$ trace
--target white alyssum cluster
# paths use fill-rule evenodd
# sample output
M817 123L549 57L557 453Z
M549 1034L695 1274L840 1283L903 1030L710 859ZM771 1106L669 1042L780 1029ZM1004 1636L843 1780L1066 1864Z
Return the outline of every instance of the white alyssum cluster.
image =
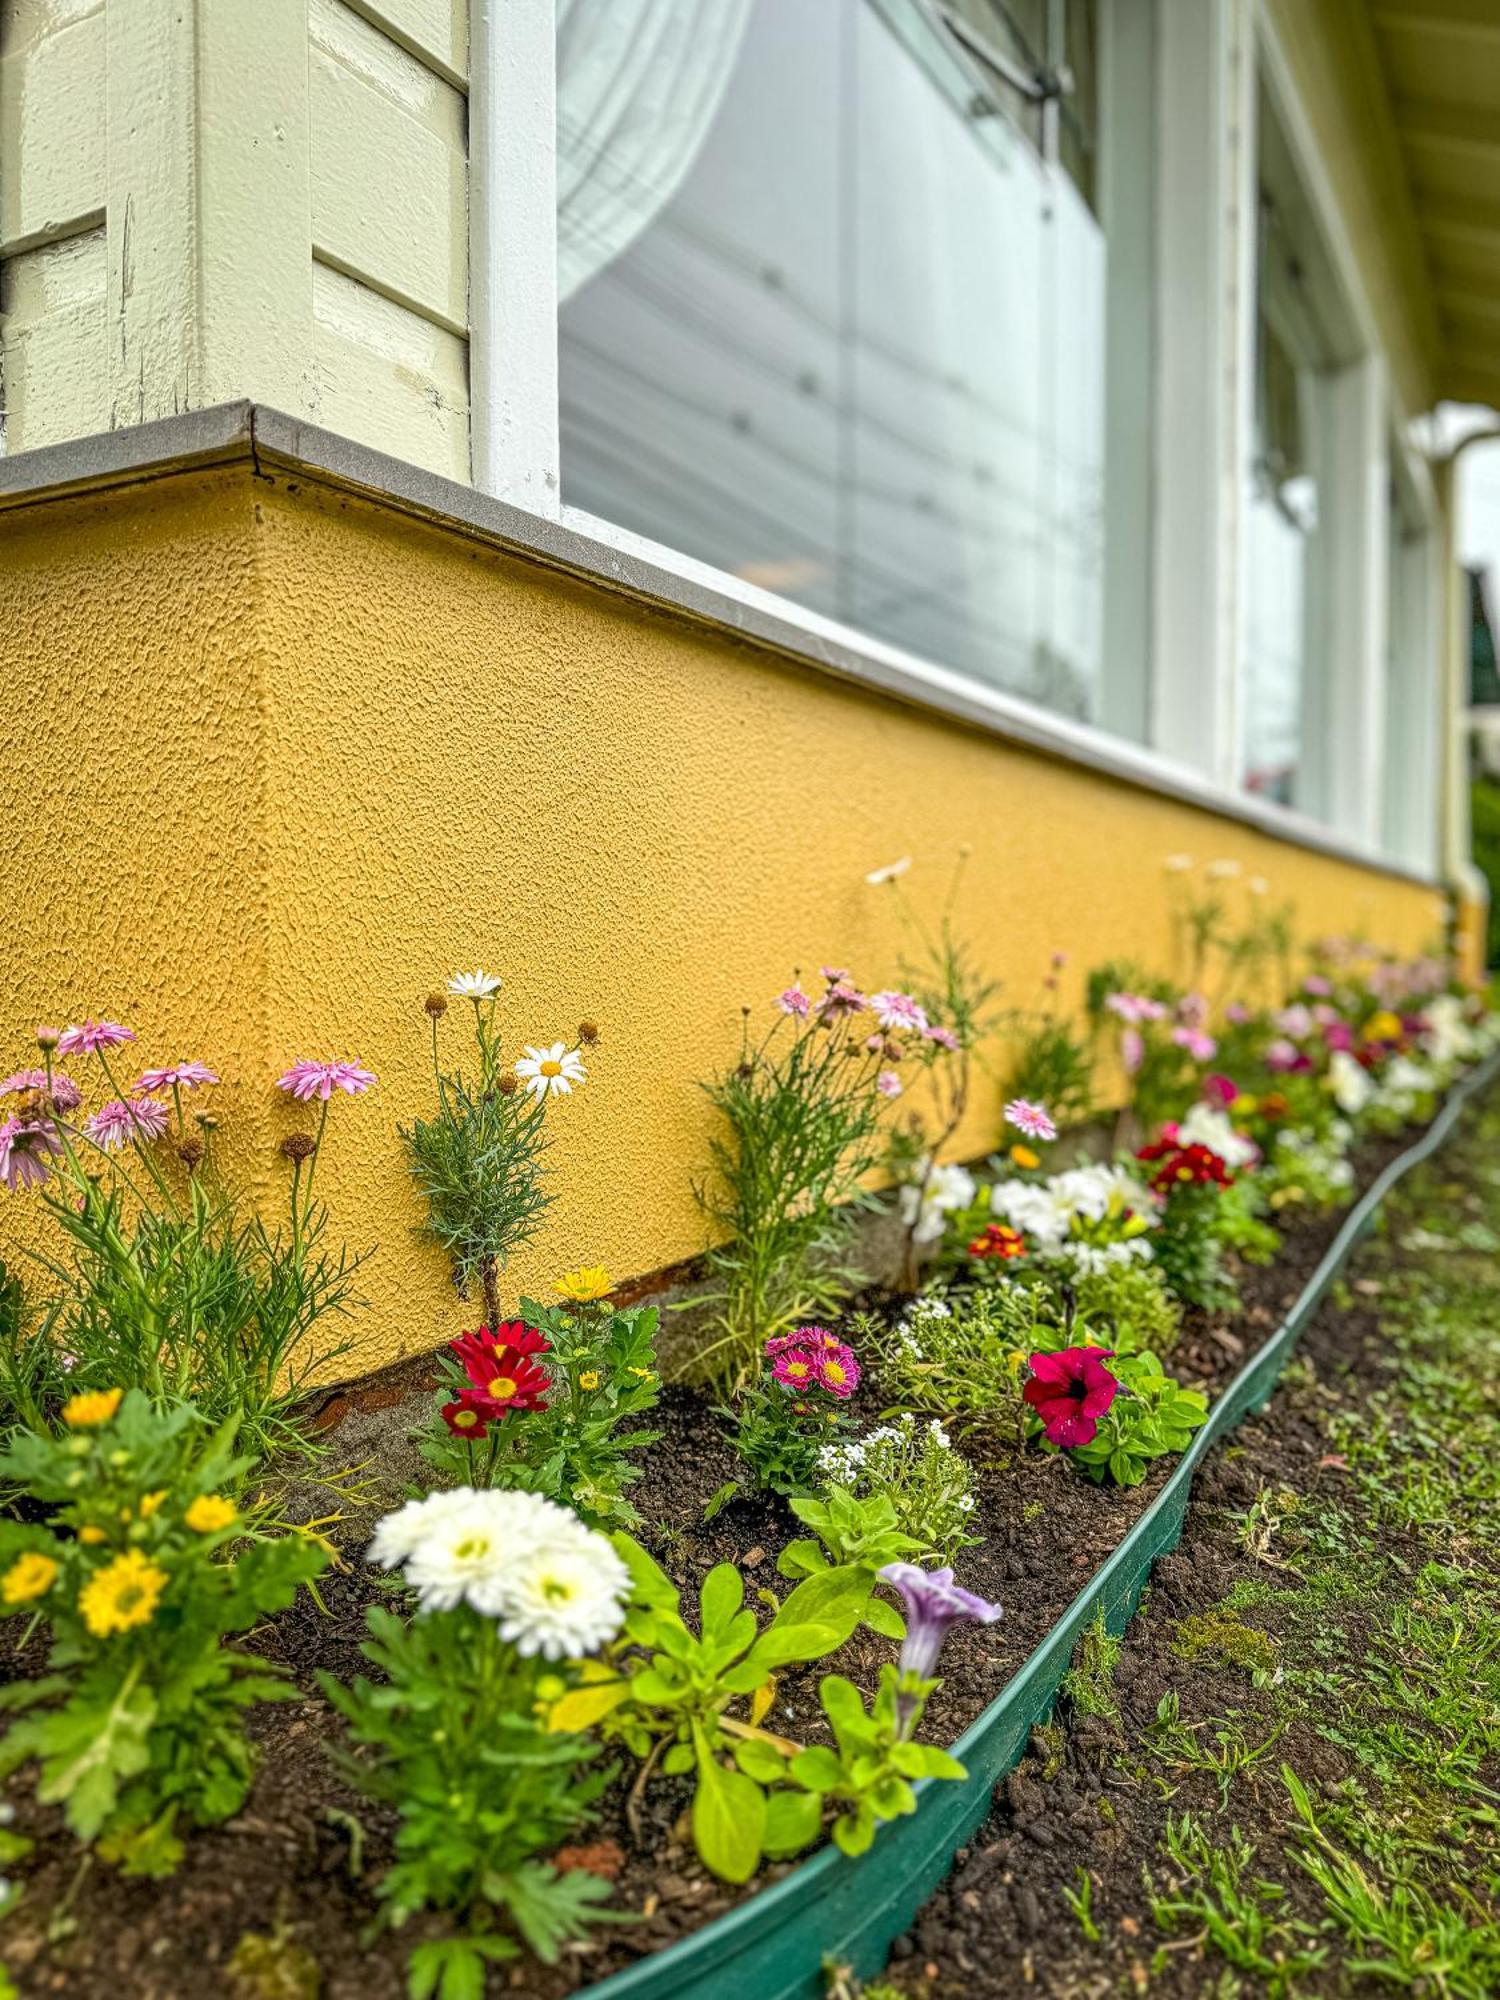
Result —
M977 1186L974 1177L965 1167L954 1163L940 1164L929 1169L928 1158L916 1162L912 1181L902 1187L899 1194L901 1220L910 1229L915 1243L933 1243L943 1235L947 1214L970 1206L976 1198Z
M1220 1108L1200 1099L1179 1123L1178 1136L1183 1145L1201 1144L1217 1155L1234 1172L1253 1164L1259 1158L1259 1149L1252 1140L1236 1130L1226 1112Z
M586 1656L616 1636L621 1626L630 1579L625 1566L605 1537L586 1527L573 1512L537 1494L505 1490L477 1490L465 1487L410 1501L378 1522L367 1559L386 1569L403 1568L423 1611L449 1610L462 1603L497 1621L501 1636L527 1658L538 1653L549 1660Z
M1279 1159L1289 1164L1294 1172L1300 1169L1324 1182L1331 1191L1345 1191L1352 1189L1355 1180L1354 1167L1344 1156L1350 1137L1349 1128L1340 1121L1336 1121L1327 1140L1291 1129L1284 1130L1277 1135L1276 1150Z
M893 1337L906 1356L919 1362L926 1358L919 1336L924 1321L945 1319L951 1316L951 1307L941 1298L919 1295L913 1302L907 1314L894 1328Z
M1387 1065L1378 1083L1378 1101L1383 1108L1399 1118L1410 1119L1415 1115L1421 1099L1436 1092L1440 1086L1438 1078L1432 1069L1398 1053Z

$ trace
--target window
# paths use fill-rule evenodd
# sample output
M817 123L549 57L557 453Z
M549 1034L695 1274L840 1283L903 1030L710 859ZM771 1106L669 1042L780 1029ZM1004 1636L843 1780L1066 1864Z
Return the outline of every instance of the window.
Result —
M1149 204L1147 0L678 0L580 12L559 0L558 115L561 466L565 502L984 682L1134 736L1144 733L1146 635L1141 534L1149 513L1145 430L1107 424L1108 327L1135 312L1136 392L1149 397L1149 359L1138 302L1150 292L1141 204ZM1131 257L1110 262L1105 234L1127 213L1136 221Z
M1331 630L1332 551L1357 500L1347 489L1347 455L1341 448L1338 371L1358 358L1346 308L1270 96L1263 88L1259 100L1259 213L1257 242L1253 428L1245 512L1242 678L1239 733L1241 782L1249 792L1318 813L1328 789L1309 755L1327 748L1323 703Z

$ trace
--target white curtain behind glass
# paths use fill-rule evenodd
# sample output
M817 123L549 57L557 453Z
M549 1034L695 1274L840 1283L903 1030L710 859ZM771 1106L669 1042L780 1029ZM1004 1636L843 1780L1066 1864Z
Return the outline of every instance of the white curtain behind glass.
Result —
M690 171L732 77L752 0L557 0L558 276L560 298L566 302L586 280L625 251L675 195Z

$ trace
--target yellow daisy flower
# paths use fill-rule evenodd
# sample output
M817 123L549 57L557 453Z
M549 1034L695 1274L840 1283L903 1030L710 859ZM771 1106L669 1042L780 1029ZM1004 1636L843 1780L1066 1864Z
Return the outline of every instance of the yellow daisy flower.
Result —
M586 1390L595 1390L599 1387L601 1378L598 1370L590 1369L582 1372L578 1378L580 1387Z
M96 1637L109 1637L150 1621L168 1581L167 1572L144 1556L138 1549L122 1554L94 1574L80 1594L79 1607L88 1630Z
M612 1288L607 1272L602 1266L580 1268L565 1275L554 1284L554 1290L563 1297L574 1303L587 1303L596 1301L606 1296Z
M167 1497L166 1489L143 1495L140 1503L139 1516L142 1520L148 1520L157 1512Z
M106 1531L102 1527L92 1524L86 1524L80 1528L78 1537L81 1543L92 1546L104 1543L107 1539Z
M82 1392L69 1399L62 1411L63 1420L70 1428L93 1428L107 1423L114 1415L122 1399L123 1391L120 1387L107 1390Z
M1395 1013L1387 1009L1379 1011L1372 1015L1362 1030L1362 1039L1367 1042L1384 1041L1398 1041L1402 1034L1402 1021Z
M650 1382L653 1378L653 1372L643 1367L637 1366L629 1366L626 1372L640 1380Z
M1028 1170L1038 1168L1041 1159L1032 1149L1017 1143L1010 1148L1010 1158L1017 1167Z
M27 1551L17 1558L0 1581L0 1596L7 1605L17 1605L31 1601L45 1594L51 1587L58 1573L59 1564L52 1558L38 1551Z
M185 1511L184 1520L187 1527L195 1532L205 1534L216 1532L232 1524L237 1516L237 1510L233 1503L222 1495L206 1494L195 1498Z

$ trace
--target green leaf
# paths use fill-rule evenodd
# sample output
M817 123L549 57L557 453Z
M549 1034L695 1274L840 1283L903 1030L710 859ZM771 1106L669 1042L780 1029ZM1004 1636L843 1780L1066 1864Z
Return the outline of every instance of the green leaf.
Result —
M484 2000L485 1964L517 1956L517 1947L508 1939L486 1936L473 1938L462 1937L428 1942L418 1946L407 1959L408 2000L478 2000Z
M42 1773L36 1794L43 1803L64 1803L70 1829L85 1843L94 1839L115 1807L122 1782L143 1772L150 1762L149 1733L158 1709L154 1694L138 1682L138 1669L121 1686L101 1695L92 1694L88 1680L59 1712L21 1723L12 1736L26 1736L32 1752L42 1758Z
M810 1538L801 1538L788 1544L778 1557L777 1568L780 1574L790 1579L818 1574L829 1567L828 1559L817 1541Z
M786 1757L770 1743L760 1738L736 1739L732 1746L732 1753L740 1770L759 1783L765 1785L777 1784L785 1778L788 1766Z
M720 1511L742 1492L741 1482L737 1479L728 1481L715 1492L704 1506L702 1517L705 1523L712 1521Z
M824 1650L832 1651L845 1642L860 1622L870 1601L874 1583L874 1573L860 1566L845 1565L810 1576L796 1586L783 1603L774 1625L816 1624L833 1627L837 1635L832 1645Z
M820 1838L822 1822L822 1804L817 1792L784 1790L775 1793L768 1799L763 1848L769 1857L778 1858L797 1853Z
M828 1623L784 1623L778 1619L759 1637L747 1656L745 1664L767 1672L790 1662L808 1661L825 1657L838 1649L848 1635Z
M694 1842L701 1859L714 1874L733 1884L745 1883L755 1873L762 1856L767 1804L762 1788L742 1772L722 1766L709 1749L700 1728L694 1727L699 1777L691 1814Z
M735 1563L725 1562L715 1566L704 1580L700 1598L700 1612L702 1636L706 1640L716 1640L725 1635L726 1629L743 1604L744 1584L742 1575Z
M636 1540L622 1529L609 1536L610 1542L630 1573L635 1601L645 1606L677 1612L680 1607L679 1593L665 1572Z
M872 1594L864 1614L864 1624L877 1633L898 1643L904 1641L906 1634L905 1620L897 1609L877 1594Z
M831 1748L820 1744L803 1749L792 1761L789 1774L797 1784L817 1793L836 1793L846 1786L846 1774L841 1760Z

